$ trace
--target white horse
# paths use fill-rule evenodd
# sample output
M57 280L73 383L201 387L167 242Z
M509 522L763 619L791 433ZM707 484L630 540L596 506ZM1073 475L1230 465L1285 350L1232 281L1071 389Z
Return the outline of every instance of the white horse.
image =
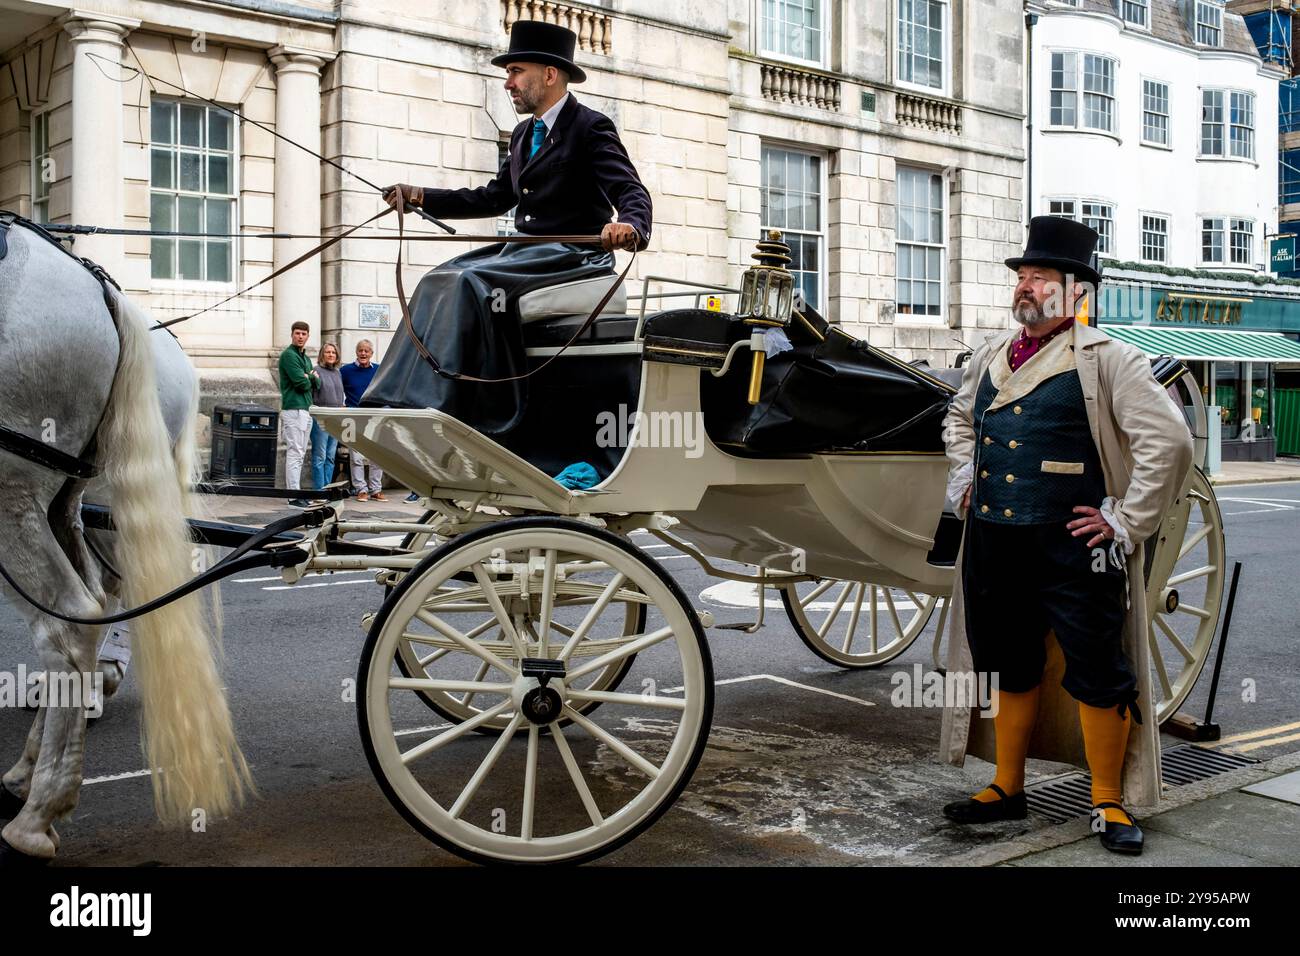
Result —
M114 290L116 328L95 276L45 238L16 223L6 234L8 249L0 268L0 424L102 466L103 477L95 481L110 503L115 530L111 562L122 580L115 581L85 544L80 507L90 483L0 449L0 562L25 593L57 613L81 619L104 617L121 604L132 608L179 586L196 572L196 553L186 526L194 461L192 418L196 393L194 372L167 332L147 330L151 323L140 309ZM192 594L132 622L133 657L143 703L143 745L159 816L166 822L185 822L196 808L211 816L229 813L252 788L250 773L237 743L217 664L214 631L202 596ZM56 701L50 691L58 674L92 679L102 626L66 623L36 609L6 585L0 586L28 623L47 679L46 695L17 763L3 777L0 816L14 816L0 832L0 854L6 862L52 859L59 843L53 823L75 809L82 778L85 714L80 702ZM165 419L159 390L185 400L171 400Z

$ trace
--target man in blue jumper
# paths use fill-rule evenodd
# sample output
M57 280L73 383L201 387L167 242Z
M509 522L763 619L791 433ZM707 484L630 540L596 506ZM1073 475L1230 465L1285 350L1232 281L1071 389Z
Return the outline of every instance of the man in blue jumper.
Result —
M345 394L346 407L357 407L379 368L379 364L372 362L373 346L369 340L363 338L355 347L356 361L342 366L340 372ZM354 448L350 448L350 470L353 493L358 501L376 500L381 501L388 500L382 491L383 470L363 456ZM369 470L369 483L366 474L367 466Z

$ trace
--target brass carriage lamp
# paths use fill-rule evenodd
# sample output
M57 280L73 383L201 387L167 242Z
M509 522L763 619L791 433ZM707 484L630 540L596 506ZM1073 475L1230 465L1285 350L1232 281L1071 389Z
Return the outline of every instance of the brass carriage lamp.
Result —
M760 240L752 257L757 263L745 271L742 277L738 316L752 329L751 344L753 355L748 401L752 405L758 403L766 354L763 329L788 326L792 316L794 280L785 265L791 261L789 246L781 241L782 235L780 230L769 230L766 240Z

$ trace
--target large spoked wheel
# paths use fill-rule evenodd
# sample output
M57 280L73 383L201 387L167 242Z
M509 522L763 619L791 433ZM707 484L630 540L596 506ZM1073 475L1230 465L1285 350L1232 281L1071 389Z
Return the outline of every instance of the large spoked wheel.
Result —
M712 711L712 667L698 619L681 589L661 567L629 543L609 533L572 520L545 517L508 519L447 541L401 580L370 627L359 670L358 717L367 757L384 793L412 826L443 847L473 862L579 862L609 852L649 826L683 790L705 747ZM402 642L436 635L460 646L468 673L435 678L403 675L397 663ZM450 728L420 728L421 692L474 695L477 715ZM637 694L583 688L584 682L635 654ZM626 634L626 606L637 602L645 608L644 627L636 634ZM470 634L498 628L509 656ZM469 732L491 721L504 721L504 729L491 737ZM593 718L579 710L594 701L604 705ZM586 643L597 645L598 653L578 654ZM470 580L479 599L465 599Z
M851 582L822 579L802 583L781 585L779 589L786 612L797 634L815 655L831 663L846 668L867 668L881 665L903 653L925 629L936 607L940 606L940 630L946 617L947 598L863 582Z
M1195 468L1188 490L1176 500L1156 536L1147 542L1146 591L1149 618L1147 635L1156 682L1154 689L1158 722L1163 722L1179 710L1192 690L1208 658L1214 640L1224 588L1225 544L1222 518L1212 486L1199 468Z
M492 681L502 676L495 668L445 635L410 633L399 642L397 665L403 676L436 679L454 678L473 671L476 680ZM480 645L508 661L514 658L514 648L506 641L485 593L471 575L462 575L460 580L447 583L444 591L464 612L473 607L482 617L480 624L466 633ZM489 704L470 691L457 693L421 689L416 693L433 712L454 724L480 717ZM581 682L584 690L603 691L616 689L634 664L635 654L622 657ZM408 534L401 543L404 551L416 552L443 544L449 539L436 530L437 512L429 511L420 519L431 531ZM641 600L611 600L611 606L624 609L622 636L628 639L644 631L647 605ZM560 619L574 616L559 610L550 633L551 652L558 654L575 630ZM593 657L610 649L590 633L574 651L574 657ZM475 726L480 733L497 733L509 725L505 717L486 719ZM573 708L585 716L598 707L601 701L589 700ZM533 626L529 612L525 611L521 627ZM560 718L562 727L572 722L567 718Z

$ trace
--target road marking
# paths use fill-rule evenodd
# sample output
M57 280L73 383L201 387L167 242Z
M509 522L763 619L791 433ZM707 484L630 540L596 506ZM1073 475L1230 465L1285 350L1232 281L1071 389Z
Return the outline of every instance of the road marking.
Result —
M394 736L401 736L434 731L450 728L455 725L449 723L425 726L394 731Z
M152 771L147 769L141 770L107 775L83 780L82 785L83 787L97 784L142 777L151 775Z
M1246 740L1250 740L1266 736L1300 729L1300 722L1288 724L1237 734L1222 738L1217 743L1221 745Z
M1234 746L1228 749L1241 753L1244 753L1264 747L1294 742L1300 740L1300 733L1295 733L1287 736L1263 739L1250 743Z
M234 579L232 583L258 583L270 581L283 581L283 577L279 575L261 577ZM329 572L310 572L313 576L325 574L333 574L337 575L352 574L362 574L373 573L373 569L359 569L355 570L341 570Z
M757 674L714 681L714 687L725 685L761 680L768 680L791 687L808 691L870 707L876 706L875 702L866 700L826 689L796 682L779 676L767 674ZM659 693L666 694L679 693L683 691L685 687L675 687L666 689L660 689Z
M337 581L308 584L299 584L263 587L262 590L267 591L272 591L295 590L307 588L315 588L331 586L363 584L374 585L373 580L367 579L365 580L353 580Z

